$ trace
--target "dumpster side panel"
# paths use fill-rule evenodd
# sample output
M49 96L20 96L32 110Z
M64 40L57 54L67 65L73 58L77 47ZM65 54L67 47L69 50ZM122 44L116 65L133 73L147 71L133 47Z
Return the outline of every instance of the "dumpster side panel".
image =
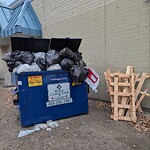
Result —
M59 119L73 116L88 113L88 100L87 87L86 83L83 83L79 85L73 86L72 87L72 82L68 73L69 72L61 71L62 72L56 71L58 72L51 72L43 73L41 72L37 74L33 73L18 76L19 90L18 94L19 96L19 105L20 113L21 125L24 126L28 126L43 122L45 122L48 120L55 120ZM72 100L72 102L62 104L58 104L54 106L49 107L46 105L48 101L48 85L54 84L57 85L61 85L61 83L69 83L70 85L70 96ZM37 86L36 84L30 84L34 86L29 87L29 83L28 78L32 76L32 77L37 76L42 76L42 85Z

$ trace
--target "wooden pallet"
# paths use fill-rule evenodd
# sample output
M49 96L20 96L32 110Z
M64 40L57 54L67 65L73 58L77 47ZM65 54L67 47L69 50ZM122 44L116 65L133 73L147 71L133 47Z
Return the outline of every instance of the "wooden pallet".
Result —
M150 78L148 77L150 76L145 73L142 74L141 78L139 78L139 74L135 74L133 71L133 67L132 66L128 66L126 72L126 74L118 72L112 73L111 72L109 68L106 73L105 71L104 74L106 79L106 83L108 88L108 92L110 93L111 100L111 104L112 112L111 119L117 120L121 120L128 121L136 122L137 119L136 114L136 109L137 111L140 107L141 109L140 105L145 96L149 96L146 89L144 92L140 92L141 89L144 82L146 78ZM141 95L141 96L137 101L137 99L140 93ZM135 87L135 84L137 84L137 87ZM138 85L137 83L138 81Z

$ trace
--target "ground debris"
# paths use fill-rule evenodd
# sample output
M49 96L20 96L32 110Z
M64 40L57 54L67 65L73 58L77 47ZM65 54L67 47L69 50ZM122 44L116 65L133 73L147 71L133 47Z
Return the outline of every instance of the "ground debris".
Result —
M96 107L99 108L110 108L110 102L99 101L98 103L97 101Z
M150 117L146 116L142 114L138 114L138 115L137 119L138 117L136 124L134 123L132 123L133 126L137 131L142 132L150 132Z

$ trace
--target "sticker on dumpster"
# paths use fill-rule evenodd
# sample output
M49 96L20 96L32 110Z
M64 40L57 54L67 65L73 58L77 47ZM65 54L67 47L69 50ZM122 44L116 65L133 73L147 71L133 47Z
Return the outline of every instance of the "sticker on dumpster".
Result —
M70 83L66 82L68 83L60 83L54 84L50 84L47 86L48 92L48 102L46 104L47 107L58 105L70 103L72 103L72 98L70 98Z
M22 81L18 81L18 85L22 85Z
M31 87L38 86L42 86L42 76L40 75L36 76L28 76L28 86Z

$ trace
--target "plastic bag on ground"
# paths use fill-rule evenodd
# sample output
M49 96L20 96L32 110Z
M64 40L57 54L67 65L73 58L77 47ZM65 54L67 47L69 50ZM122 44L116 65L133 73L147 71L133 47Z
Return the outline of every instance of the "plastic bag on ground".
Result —
M58 123L51 120L47 121L48 126L50 126L52 128L58 127Z
M51 127L52 128L58 127L58 123L51 120L49 120L45 123L42 123L34 125L33 129L27 130L22 130L20 131L18 136L19 138L30 134L34 132L40 131L41 129L45 129L47 131L51 131Z
M100 82L99 77L99 76L94 70L94 69L87 67L86 67L88 71L88 75L85 81L95 92L97 92L97 88L99 84L99 80Z
M74 67L73 65L73 70L70 71L71 77L73 81L77 84L84 82L84 81L87 77L88 73L87 69L86 69L81 66L75 65Z
M40 68L42 70L46 70L46 63L45 58L38 58L36 61L36 63Z
M63 70L69 70L74 66L74 62L70 59L69 58L65 58L61 61L60 65Z
M48 71L53 70L62 70L62 69L59 64L55 64L50 66L47 68Z
M62 49L59 54L61 54L59 55L63 58L68 58L74 61L78 60L79 59L70 49L66 47L67 48Z
M47 68L51 65L55 64L59 64L61 62L61 58L58 52L54 50L50 50L46 53L45 57L47 66Z
M19 138L30 134L34 132L36 130L23 130L25 131L21 130L19 133L18 138L19 136Z

